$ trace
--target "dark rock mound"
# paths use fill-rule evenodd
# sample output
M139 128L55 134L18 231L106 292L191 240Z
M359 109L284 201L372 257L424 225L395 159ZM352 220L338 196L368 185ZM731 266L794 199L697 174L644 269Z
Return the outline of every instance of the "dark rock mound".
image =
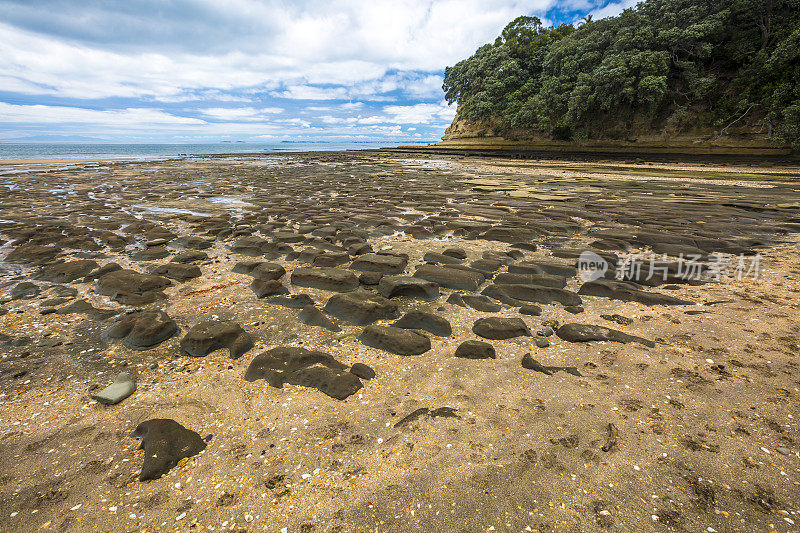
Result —
M545 366L533 359L529 352L523 356L521 363L524 368L543 373L549 376L554 374L559 371L563 371L576 376L581 377L580 373L576 367Z
M493 301L485 295L463 295L462 298L464 303L469 307L478 311L485 312L500 312L501 306Z
M458 269L432 265L421 265L414 274L414 277L419 278L436 283L440 286L456 290L472 291L476 291L485 280L484 276L476 272L472 272Z
M323 308L326 312L338 318L360 326L371 324L378 320L396 318L399 313L397 304L383 297L362 292L333 295Z
M88 275L91 272L98 268L98 263L92 260L78 260L52 263L44 266L32 276L34 279L56 283L68 283Z
M144 450L144 462L138 480L143 481L157 479L174 467L181 459L194 456L206 448L206 443L197 433L182 426L174 420L168 419L151 419L139 424L131 435L142 440L140 448Z
M667 295L659 293L654 293L642 290L641 286L631 282L600 279L584 283L579 290L578 294L589 296L595 296L604 297L617 300L638 302L647 305L693 305L694 302L683 300Z
M531 336L531 332L523 320L518 318L490 317L478 319L474 324L472 329L475 334L486 339L501 340L513 338L521 336Z
M214 241L195 236L186 236L174 239L170 244L175 247L196 250L204 250L209 248L213 245Z
M426 336L414 330L408 330L396 327L386 326L371 325L366 327L358 339L365 345L399 355L404 356L420 355L430 350L431 346L430 339Z
M467 254L465 250L457 247L452 247L454 248L449 248L444 250L441 254L448 256L458 259L463 260L467 258Z
M280 388L286 383L315 388L327 395L339 400L343 400L361 389L363 385L355 373L346 371L346 366L327 353L309 350L299 347L277 347L257 355L250 364L245 373L245 380L250 381L265 379L270 386Z
M351 269L361 271L373 271L391 275L401 274L404 270L408 263L408 258L404 255L367 253L359 256L354 259L350 266Z
M384 276L378 284L378 293L387 298L405 296L427 301L436 300L439 296L439 287L437 283L416 277L408 276Z
M655 347L655 342L640 337L627 334L623 332L600 326L586 324L570 323L562 326L556 331L556 335L563 340L570 342L608 341L624 343L633 342L642 344L649 347Z
M31 282L24 281L17 284L11 289L10 294L11 298L14 300L35 298L41 291L37 285Z
M325 290L340 292L349 292L354 290L359 287L359 283L358 279L354 273L347 270L333 268L314 267L310 268L299 268L294 271L291 276L291 283L296 286L305 287L310 287Z
M96 285L96 293L105 295L116 301L125 305L144 305L166 297L161 290L173 283L168 279L160 276L149 274L143 274L132 270L122 269L105 274L98 279Z
M170 251L166 248L162 246L158 246L154 247L148 248L134 252L130 257L132 261L152 261L162 259L167 257L170 255Z
M360 284L367 286L378 286L385 275L379 272L366 271L361 273L358 277Z
M452 335L452 329L450 323L444 318L437 315L419 310L414 310L405 314L402 318L395 322L392 326L405 329L420 329L428 332L436 336L445 337Z
M542 308L538 306L534 305L522 305L519 310L520 314L528 315L533 316L540 316L542 313Z
M496 358L496 353L495 349L491 344L475 340L467 340L458 346L455 352L455 357L471 359L481 359Z
M336 332L340 332L341 328L336 324L314 305L309 305L304 307L298 316L298 319L305 324L324 328L330 331Z
M255 293L258 298L263 298L269 296L275 296L289 293L288 289L278 280L266 280L259 278L255 278L251 284L250 287Z
M155 267L150 274L161 276L181 282L200 277L202 273L199 267L195 265L191 265L174 262L173 262Z
M237 324L232 322L214 321L205 321L197 324L188 331L180 343L180 349L181 355L196 357L201 357L219 349L228 348L231 359L236 359L252 348L254 344L252 337Z
M376 377L376 373L372 368L365 364L361 363L354 363L350 369L350 372L354 375L362 379L370 380Z
M230 247L231 252L238 254L247 255L255 257L262 256L275 248L275 245L261 238L253 236L247 236L237 239Z
M179 331L177 324L165 312L158 310L141 310L123 316L105 331L104 335L109 341L120 340L128 348L139 350L151 348L172 337Z
M115 262L111 262L104 265L92 271L85 276L83 280L84 283L95 281L104 275L108 273L117 271L123 269L119 264Z
M426 252L423 256L422 260L429 263L452 264L461 264L463 260L449 255L433 252Z

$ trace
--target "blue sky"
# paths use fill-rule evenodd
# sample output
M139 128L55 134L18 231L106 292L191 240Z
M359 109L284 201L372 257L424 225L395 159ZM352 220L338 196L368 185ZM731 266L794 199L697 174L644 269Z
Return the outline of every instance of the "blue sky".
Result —
M528 1L440 0L285 1L273 0L0 0L0 141L195 142L313 140L438 141L456 111L445 103L441 87L443 70L494 39L508 22L522 14L537 15L547 23L573 22L590 13L597 18L612 15L633 4L635 0L532 0Z

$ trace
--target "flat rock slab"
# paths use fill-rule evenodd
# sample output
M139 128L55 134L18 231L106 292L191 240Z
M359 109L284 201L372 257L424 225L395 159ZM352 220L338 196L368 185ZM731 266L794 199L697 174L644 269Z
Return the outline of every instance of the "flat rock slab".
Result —
M339 292L348 292L353 291L359 287L359 282L357 277L353 272L346 270L334 268L316 267L309 268L299 268L293 271L291 278L291 282L293 286L308 287Z
M154 261L168 257L172 253L168 249L162 246L156 246L158 247L146 248L146 249L137 251L131 254L130 258L134 261Z
M523 274L501 273L495 277L493 281L498 284L510 284L533 285L557 288L563 288L567 285L567 280L564 276L560 276L551 274Z
M24 281L15 285L10 291L10 295L13 300L28 299L34 298L40 294L41 290L38 285L28 281Z
M437 283L439 286L455 290L459 290L475 292L486 279L482 274L459 269L433 265L421 265L414 274L414 277Z
M602 326L574 323L570 323L562 326L556 330L556 335L563 340L570 342L608 341L624 343L635 342L650 347L655 347L655 342L640 337L627 334L623 332Z
M181 355L196 357L203 357L219 349L228 348L231 359L236 359L255 346L252 337L237 323L222 321L205 321L197 324L191 328L180 342L180 349Z
M475 334L483 338L494 340L503 340L523 336L531 336L531 332L523 320L518 318L493 317L479 318L474 324L472 330Z
M364 365L354 372L348 372L346 366L327 353L298 347L277 347L257 355L250 364L245 373L245 378L248 382L264 378L270 386L281 388L286 383L314 388L335 399L343 400L361 389L363 385L356 373L369 374L370 368Z
M351 269L361 271L373 271L391 275L401 274L404 270L408 263L408 258L400 255L368 253L359 256L354 259L350 266Z
M414 310L407 313L392 325L393 327L407 329L419 329L440 337L447 337L452 335L452 328L450 323L443 317L430 313L419 310Z
M68 283L84 277L99 267L98 263L92 260L77 260L75 261L55 262L44 266L32 276L34 279L56 283Z
M23 244L13 249L6 257L5 262L14 263L36 265L43 265L53 261L62 249L56 246L29 244Z
M480 239L510 243L531 241L539 237L541 232L532 229L521 227L494 227L479 235Z
M381 296L371 294L364 292L356 293L347 293L334 295L329 299L324 308L326 312L333 316L359 326L367 325L379 320L396 318L400 315L397 304Z
M202 273L201 269L197 266L175 262L171 262L167 264L158 266L151 270L151 274L161 276L181 282L196 278L201 277Z
M378 283L378 293L386 298L401 297L409 297L427 301L431 301L436 299L440 296L438 283L411 276L383 276Z
M151 419L139 424L131 435L142 440L140 448L144 450L144 462L138 480L143 481L157 479L176 466L181 459L192 457L206 448L206 443L199 434L184 427L172 419Z
M90 397L103 405L113 405L118 403L130 396L136 389L136 382L126 373L120 373L113 383L99 392Z
M440 253L434 252L426 252L423 256L422 260L429 263L452 264L461 264L463 260L452 256Z
M494 347L488 343L476 340L467 340L458 346L455 352L455 357L470 359L492 359L496 358L496 352Z
M96 286L96 293L108 296L112 299L124 305L144 305L166 297L161 290L173 284L170 280L164 277L151 274L143 274L133 270L122 269L108 273L97 279Z
M214 242L215 241L195 236L183 236L175 239L171 241L170 245L178 248L182 248L194 250L204 250L213 246Z
M83 300L78 300L63 307L59 308L56 312L63 315L70 314L84 314L95 320L104 320L119 314L119 310L96 308L89 303Z
M403 356L421 355L431 349L430 339L426 336L414 330L410 330L389 326L382 326L374 325L367 326L358 338L363 344L381 350Z
M263 298L269 296L274 296L288 294L289 292L288 288L283 285L281 281L273 279L271 280L266 280L259 278L253 280L250 286L258 298Z
M694 305L694 302L681 299L660 293L655 293L642 290L641 286L631 282L608 280L595 280L583 284L577 293L581 295L603 297L615 300L638 302L648 306L657 305Z
M238 238L230 247L231 252L238 254L247 255L255 257L262 256L271 250L275 248L274 244L261 238L252 236Z
M582 304L582 300L578 294L569 290L550 287L531 285L501 284L495 284L503 293L518 301L530 302L542 304L560 303L565 306L578 306Z
M112 341L120 340L126 347L137 350L141 350L151 348L167 340L178 333L179 329L175 321L164 312L159 310L141 310L123 316L107 329L104 333L105 338Z

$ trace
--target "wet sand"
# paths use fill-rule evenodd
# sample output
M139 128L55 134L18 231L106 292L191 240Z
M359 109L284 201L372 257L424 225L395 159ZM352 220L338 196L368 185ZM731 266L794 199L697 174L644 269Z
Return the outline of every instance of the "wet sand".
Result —
M0 439L0 514L6 531L433 531L798 531L800 492L798 409L800 170L794 167L537 162L363 151L75 165L0 175ZM590 250L610 260L654 252L669 269L690 252L699 252L700 281L671 274L665 282L631 274L624 284L585 283L574 269L578 252ZM180 459L158 479L139 481L146 453L131 434L140 422L171 419L205 439L205 450ZM302 348L331 355L288 371L252 363L274 348ZM118 404L105 405L91 398L123 372L136 380L136 391ZM336 331L304 322L289 295L306 294ZM495 358L454 357L465 340L490 344ZM215 336L194 327L205 321L239 325L244 333ZM143 319L139 334L115 337L114 328L128 316ZM713 278L716 254L729 254L732 277ZM759 266L758 279L734 273L738 261ZM416 329L391 327L410 312ZM245 380L245 373L264 369L266 379Z

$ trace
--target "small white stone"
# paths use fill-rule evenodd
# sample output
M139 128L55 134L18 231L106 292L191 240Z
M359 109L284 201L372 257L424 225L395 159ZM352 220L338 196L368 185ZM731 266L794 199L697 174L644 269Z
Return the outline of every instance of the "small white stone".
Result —
M176 519L176 520L180 520L184 518L186 516L186 512L183 512L177 516Z

